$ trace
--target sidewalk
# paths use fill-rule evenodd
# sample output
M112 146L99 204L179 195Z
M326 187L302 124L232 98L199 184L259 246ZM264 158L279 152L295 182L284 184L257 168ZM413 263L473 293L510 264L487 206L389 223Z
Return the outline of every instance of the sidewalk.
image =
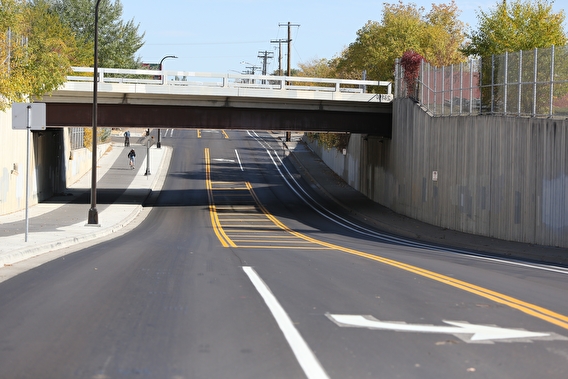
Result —
M97 208L99 225L88 225L88 215L90 207L91 175L90 171L74 184L63 194L29 208L28 213L28 238L25 242L25 210L8 215L0 216L0 267L51 251L109 235L118 231L132 221L141 211L144 200L154 191L158 190L163 184L171 155L171 148L163 146L160 150L154 146L150 148L150 175L146 175L147 167L146 152L147 146L133 143L136 139L131 138L131 147L123 147L123 138L113 138L111 148L97 163ZM127 153L131 148L135 149L137 156L137 167L131 170L128 164Z

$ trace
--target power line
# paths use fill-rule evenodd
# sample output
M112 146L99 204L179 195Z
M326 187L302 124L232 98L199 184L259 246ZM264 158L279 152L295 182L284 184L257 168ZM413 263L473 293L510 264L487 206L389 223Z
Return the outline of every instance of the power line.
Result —
M179 46L202 45L231 45L246 44L261 43L265 42L264 40L261 40L257 41L241 41L225 42L221 41L217 42L201 42L179 43L144 43L144 46Z

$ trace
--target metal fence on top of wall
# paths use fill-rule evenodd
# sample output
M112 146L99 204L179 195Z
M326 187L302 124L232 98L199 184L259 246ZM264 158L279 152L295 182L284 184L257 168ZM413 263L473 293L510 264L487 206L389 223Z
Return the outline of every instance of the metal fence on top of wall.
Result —
M568 46L556 47L550 47L491 56L486 58L472 59L467 62L443 67L434 67L423 61L421 65L415 83L409 85L404 78L404 69L399 60L396 65L395 78L395 97L410 97L416 100L434 116L471 115L486 114L493 115L568 118Z

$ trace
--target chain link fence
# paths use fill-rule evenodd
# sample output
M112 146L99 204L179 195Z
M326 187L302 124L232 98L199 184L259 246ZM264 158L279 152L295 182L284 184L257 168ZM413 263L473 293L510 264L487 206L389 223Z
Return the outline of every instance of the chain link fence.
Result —
M405 78L403 66L397 61L395 73L395 97L412 97L434 116L471 115L487 114L491 115L568 118L568 47L554 47L544 48L492 56L486 58L472 59L467 62L445 67L434 67L423 61L418 72L414 83L409 84Z

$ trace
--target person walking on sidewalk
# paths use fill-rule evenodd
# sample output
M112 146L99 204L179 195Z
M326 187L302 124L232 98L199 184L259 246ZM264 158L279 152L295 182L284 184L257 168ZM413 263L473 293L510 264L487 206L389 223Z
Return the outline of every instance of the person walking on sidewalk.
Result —
M131 149L129 153L128 154L129 164L132 170L133 169L135 168L135 162L136 154L134 150L135 149Z
M126 131L124 134L124 138L125 138L124 142L124 146L126 147L130 146L130 131Z

